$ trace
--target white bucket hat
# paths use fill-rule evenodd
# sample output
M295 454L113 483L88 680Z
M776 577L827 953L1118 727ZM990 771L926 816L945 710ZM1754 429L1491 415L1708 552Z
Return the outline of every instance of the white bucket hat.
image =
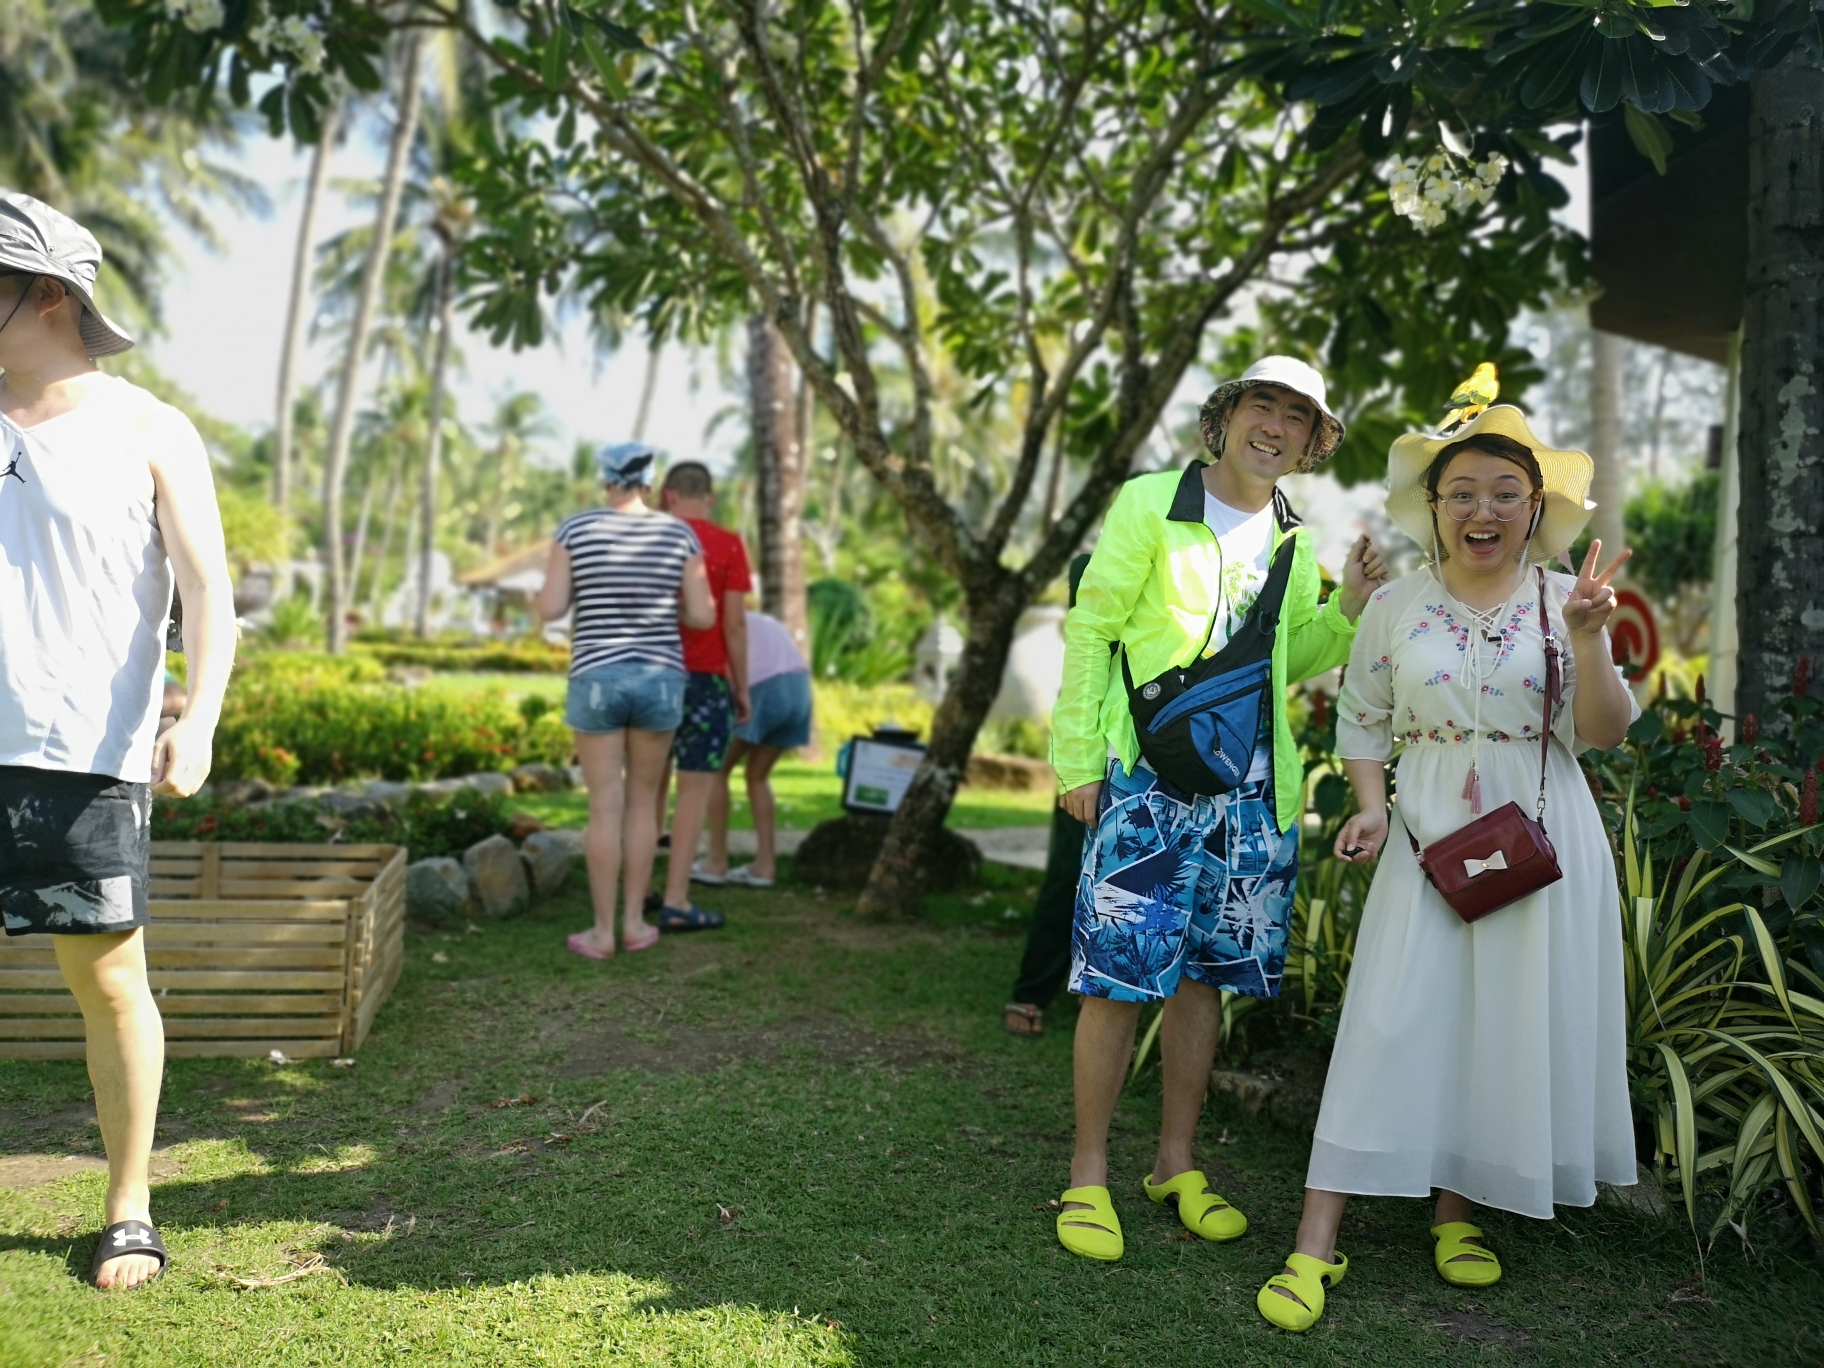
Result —
M95 305L93 291L103 252L94 236L73 220L39 200L19 192L0 190L0 273L18 273L58 279L80 303L79 330L88 357L97 357L121 353L136 345L130 334L103 315Z
M1290 390L1310 400L1320 410L1311 447L1298 469L1307 472L1333 455L1344 436L1345 426L1326 404L1326 382L1314 367L1293 357L1272 354L1255 362L1240 378L1223 383L1210 394L1200 409L1200 431L1206 448L1216 460L1221 458L1228 420L1238 399L1249 389L1259 384Z
M1436 533L1424 475L1442 449L1482 434L1505 436L1529 448L1537 459L1544 482L1544 504L1538 526L1528 544L1527 557L1534 562L1549 562L1573 544L1588 522L1596 505L1587 498L1593 475L1593 459L1583 451L1554 449L1541 443L1531 431L1521 410L1512 405L1495 405L1444 435L1408 433L1396 438L1389 451L1387 510L1390 519L1428 554L1437 557Z

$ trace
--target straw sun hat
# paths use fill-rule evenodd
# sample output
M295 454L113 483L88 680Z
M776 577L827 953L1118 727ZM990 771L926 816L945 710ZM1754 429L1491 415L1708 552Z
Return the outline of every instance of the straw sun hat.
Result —
M1540 442L1531 431L1521 410L1513 405L1495 405L1444 435L1407 433L1394 440L1389 452L1387 512L1392 521L1422 548L1435 557L1437 550L1432 508L1424 483L1425 473L1442 448L1481 435L1495 434L1515 440L1534 451L1544 480L1544 507L1537 530L1528 544L1527 557L1534 562L1548 562L1570 547L1585 527L1596 505L1587 498L1593 475L1593 459L1583 451L1554 449Z

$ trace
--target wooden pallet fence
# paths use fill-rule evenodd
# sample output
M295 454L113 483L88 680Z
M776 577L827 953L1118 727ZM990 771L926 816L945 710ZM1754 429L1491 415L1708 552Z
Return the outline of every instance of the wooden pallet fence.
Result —
M152 855L147 953L151 987L163 1016L168 1055L175 1057L264 1056L276 1048L291 1057L349 1056L359 1048L399 976L403 960L406 851L398 846L154 841ZM64 987L49 935L0 938L0 1058L54 1059L84 1057L83 1024L74 1000Z

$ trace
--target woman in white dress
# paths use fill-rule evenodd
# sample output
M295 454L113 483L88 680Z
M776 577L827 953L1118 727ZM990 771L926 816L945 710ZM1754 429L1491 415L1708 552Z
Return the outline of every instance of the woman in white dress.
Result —
M1338 705L1338 748L1360 809L1338 835L1337 856L1363 863L1384 855L1368 897L1315 1136L1296 1251L1256 1300L1263 1317L1289 1331L1309 1328L1348 1266L1334 1244L1347 1194L1426 1197L1436 1190L1434 1265L1448 1283L1479 1288L1499 1280L1502 1266L1470 1220L1475 1203L1549 1220L1555 1204L1590 1206L1597 1181L1632 1184L1636 1171L1625 1066L1624 981L1615 871L1606 832L1574 753L1617 746L1638 709L1612 663L1605 625L1615 603L1608 582L1625 556L1599 572L1595 542L1579 576L1545 573L1545 607L1562 652L1563 702L1548 728L1544 820L1563 879L1467 925L1422 874L1406 833L1423 848L1511 801L1531 816L1539 793L1546 665L1537 565L1567 549L1589 518L1590 457L1542 447L1513 406L1494 406L1446 437L1402 436L1390 452L1388 513L1432 555L1428 566L1378 590L1362 617ZM1403 744L1391 824L1384 771L1397 741Z

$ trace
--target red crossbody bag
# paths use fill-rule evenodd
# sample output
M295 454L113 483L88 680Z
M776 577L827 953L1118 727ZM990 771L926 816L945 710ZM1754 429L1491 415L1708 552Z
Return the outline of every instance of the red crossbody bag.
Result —
M1422 849L1402 819L1408 840L1427 879L1466 924L1474 922L1563 878L1556 855L1543 825L1547 763L1553 722L1561 694L1560 649L1550 623L1542 569L1538 571L1538 602L1546 656L1544 719L1541 736L1541 775L1535 817L1529 817L1516 802L1510 802Z

